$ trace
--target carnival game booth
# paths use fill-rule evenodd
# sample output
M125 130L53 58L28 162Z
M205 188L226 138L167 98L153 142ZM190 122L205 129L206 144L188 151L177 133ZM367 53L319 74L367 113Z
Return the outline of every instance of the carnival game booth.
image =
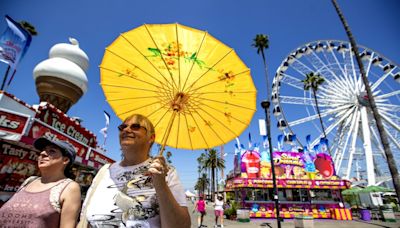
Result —
M350 187L350 182L346 180L341 180L335 173L334 166L331 158L326 152L322 152L314 154L307 152L278 151L273 153L279 198L280 217L287 218L294 218L300 215L312 216L314 218L329 218L341 220L351 220L351 210L343 208L343 203L341 191ZM273 196L273 185L270 159L267 151L260 152L252 150L247 150L235 156L235 177L228 180L226 186L227 191L234 190L237 201L242 203L242 207L250 210L250 217L257 218L276 218Z
M34 108L8 93L0 91L0 193L0 200L5 201L17 190L20 185L27 177L38 174L37 161L39 153L32 145L35 139L42 136L52 139L66 140L72 144L77 151L77 154L73 170L77 180L83 187L89 183L84 183L86 179L86 174L92 176L103 164L115 162L104 154L97 144L96 136L91 132L85 128L76 120L69 117L61 111L52 105L44 102Z

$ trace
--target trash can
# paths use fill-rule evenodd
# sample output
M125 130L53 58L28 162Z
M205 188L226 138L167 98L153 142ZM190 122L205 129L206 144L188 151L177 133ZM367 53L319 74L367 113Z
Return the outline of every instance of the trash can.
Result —
M394 215L393 209L389 208L391 209L384 209L381 211L382 215L383 221L388 222L396 222L395 213Z
M366 221L371 221L371 214L370 210L366 209L360 209L360 219Z
M295 216L294 223L295 228L314 228L314 218L311 216L297 215L299 216Z
M240 222L250 222L250 210L246 209L237 209L237 220Z

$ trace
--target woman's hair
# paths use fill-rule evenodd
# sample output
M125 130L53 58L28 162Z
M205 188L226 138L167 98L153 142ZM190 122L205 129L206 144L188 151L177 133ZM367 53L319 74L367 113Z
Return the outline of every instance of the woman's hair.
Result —
M65 168L64 170L64 174L67 178L74 179L75 177L75 175L74 175L72 170L73 162L69 162ZM63 156L69 158L67 159L72 159L68 157L62 149L61 151Z
M146 128L148 136L155 135L155 130L154 126L150 120L146 117L140 114L133 114L129 116L122 122L126 123L125 122L132 119L136 119L137 122L142 126ZM151 148L154 142L150 145L150 149Z

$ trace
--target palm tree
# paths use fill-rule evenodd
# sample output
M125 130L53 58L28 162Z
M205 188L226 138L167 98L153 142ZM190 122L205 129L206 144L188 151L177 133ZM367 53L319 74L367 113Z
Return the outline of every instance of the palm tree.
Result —
M198 165L198 169L199 177L200 179L200 175L203 170L204 172L204 165L205 155L206 154L202 153L201 154L197 159Z
M215 175L216 169L221 169L225 168L225 164L223 159L218 159L217 150L213 149L209 149L204 162L204 166L205 168L209 168L211 171L211 195L214 196L215 192ZM214 197L212 197L212 201L214 201Z
M252 46L257 49L257 54L261 55L263 61L264 71L266 79L267 91L267 100L262 101L261 104L265 111L266 116L266 120L267 136L269 145L269 149L271 160L271 165L273 181L274 196L276 213L277 223L278 228L281 228L280 220L279 215L279 205L278 192L276 182L276 177L274 167L272 146L271 133L271 128L270 105L270 99L271 95L270 91L269 80L267 72L267 67L265 55L264 49L265 51L269 46L269 40L267 35L263 34L257 34L253 41Z
M200 180L202 172L203 174L203 176L207 177L206 170L204 166L205 155L204 153L200 153L202 154L197 158L198 166L198 176L199 174L198 180ZM208 184L207 185L203 185L201 189L203 190L203 195L204 193L204 191L207 186L208 188ZM206 182L208 183L208 181Z
M201 177L199 177L196 184L194 188L199 192L199 194L205 195L204 194L205 190L208 186L209 184L209 180L206 173L203 173Z
M321 75L317 73L315 74L312 72L311 72L306 75L306 79L302 80L302 81L304 84L304 90L308 91L309 90L311 89L313 93L314 100L315 102L318 115L323 133L325 139L327 139L325 128L323 124L321 116L317 98L316 93L318 89L318 87L324 83L326 81L325 80ZM328 146L328 151L331 156L331 153L329 148Z
M366 89L367 95L369 99L370 108L371 108L377 127L381 140L384 151L387 159L388 165L396 192L398 198L400 198L400 178L396 164L392 153L390 147L388 139L380 116L370 87L368 79L365 72L364 67L359 54L355 39L353 36L349 26L342 13L336 0L331 0L339 17L343 25L348 37L351 44L354 55L358 64L362 79Z

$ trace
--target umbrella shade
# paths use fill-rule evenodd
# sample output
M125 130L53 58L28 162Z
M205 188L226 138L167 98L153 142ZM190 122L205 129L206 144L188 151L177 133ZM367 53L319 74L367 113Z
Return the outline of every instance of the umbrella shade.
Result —
M185 195L188 197L195 197L196 195L188 190L185 192Z
M356 187L352 187L354 188L347 189L342 191L342 195L351 195L359 193L362 189L363 188Z
M389 192L394 191L394 190L380 186L368 186L363 189L359 191L361 192Z
M155 24L144 25L120 35L106 50L100 68L102 87L108 102L118 117L124 119L134 113L142 114L150 119L155 126L157 143L183 149L198 149L211 148L228 142L241 134L248 126L256 109L256 90L251 77L250 71L233 50L210 35L206 32L177 24Z

